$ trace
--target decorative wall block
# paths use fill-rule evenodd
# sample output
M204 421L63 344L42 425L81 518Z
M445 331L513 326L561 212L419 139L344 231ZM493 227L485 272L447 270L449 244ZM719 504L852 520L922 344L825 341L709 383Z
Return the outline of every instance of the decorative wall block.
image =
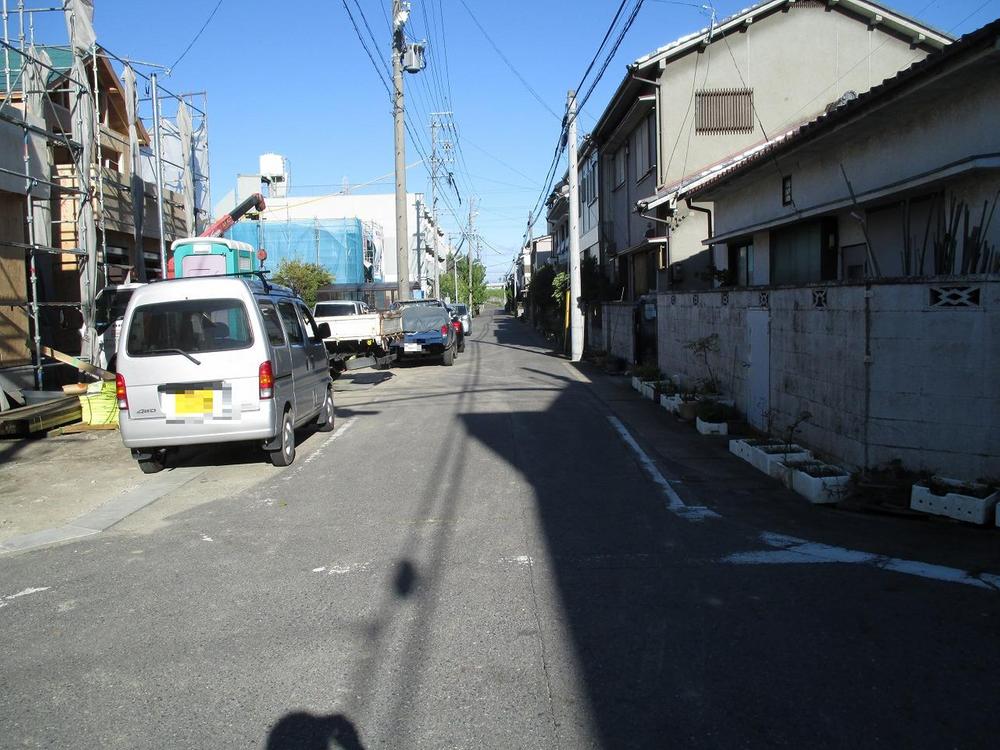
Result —
M827 298L827 289L812 289L812 304L814 308L819 309L826 308L828 303Z
M758 306L764 308L769 307L769 292L765 291L758 292Z
M954 286L952 287L930 287L929 292L929 306L935 308L959 308L980 307L981 301L981 291L979 287L967 286Z

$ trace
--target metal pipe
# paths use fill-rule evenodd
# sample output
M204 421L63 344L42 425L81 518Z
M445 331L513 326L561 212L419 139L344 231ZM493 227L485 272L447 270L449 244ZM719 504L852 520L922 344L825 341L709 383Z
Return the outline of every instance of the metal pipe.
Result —
M9 40L8 33L8 5L7 0L2 0L2 18L3 30L4 52L4 62L5 82L6 86L5 91L6 94L3 101L4 107L12 92L10 76Z
M35 353L35 383L37 391L43 390L43 372L41 367L42 351L41 347L37 271L35 243L34 210L34 199L31 192L34 186L30 173L30 138L28 128L23 128L23 160L25 175L26 213L26 224L28 244L29 277L31 292L31 312ZM28 114L27 90L25 90L25 104L23 115L26 122Z
M204 112L202 113L204 134L203 143L205 155L206 173L203 177L205 196L205 204L207 208L207 215L205 219L206 224L210 223L212 216L211 188L210 165L211 161L208 157L209 152L208 123L208 92L200 92L203 98L204 104Z
M96 144L98 195L98 202L100 213L97 224L101 234L101 262L104 284L108 284L107 251L104 196L104 172L101 130L102 126L100 108L99 81L97 55L97 46L95 42L92 49L93 77L94 125Z
M163 186L161 157L162 159L160 113L157 82L157 76L155 72L150 75L151 95L153 105L154 135L154 166L157 195L157 215L159 231L160 263L161 261L160 278L167 278L167 265L165 231L163 209Z

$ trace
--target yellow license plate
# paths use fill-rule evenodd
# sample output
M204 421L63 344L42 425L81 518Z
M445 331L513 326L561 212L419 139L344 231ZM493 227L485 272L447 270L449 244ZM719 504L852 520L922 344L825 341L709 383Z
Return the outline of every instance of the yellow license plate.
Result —
M190 391L179 392L175 394L175 413L179 415L209 415L213 413L214 409L214 403L215 391L211 390L192 390Z

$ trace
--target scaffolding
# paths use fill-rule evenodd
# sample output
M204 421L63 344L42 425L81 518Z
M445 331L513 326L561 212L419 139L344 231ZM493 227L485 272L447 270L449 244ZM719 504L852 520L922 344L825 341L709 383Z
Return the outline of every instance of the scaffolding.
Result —
M5 159L0 169L3 191L25 195L23 242L0 236L0 245L25 251L27 264L27 302L5 301L4 306L26 308L35 388L44 389L45 368L60 365L55 361L45 362L47 348L42 340L43 316L46 309L77 309L83 323L80 333L80 359L93 362L97 349L95 302L100 289L116 279L109 278L110 268L129 268L143 282L156 265L163 274L167 238L196 234L210 221L207 93L174 94L158 83L155 64L122 58L96 44L89 3L67 0L57 7L25 7L23 0L17 0L17 40L11 41L11 15L8 0L2 0L2 55L4 91L0 109L0 124L5 142L19 129L22 154L19 169ZM74 262L79 278L79 302L43 299L52 289L40 290L42 257L50 271L59 263ZM111 143L110 115L112 87L101 90L101 73L113 76L116 95L124 93L128 134L128 155L105 150L105 142ZM62 13L67 23L69 46L35 46L35 13ZM153 177L160 249L159 264L152 264L144 249L147 175ZM109 262L109 255L120 255L120 248L108 248L109 230L124 235L123 206L131 206L132 251L125 264ZM154 149L142 148L140 133L146 135L145 121L152 121ZM146 96L138 97L137 81L146 81ZM180 201L167 192L167 187L176 188ZM128 186L120 179L127 164ZM138 68L154 69L148 75ZM20 180L21 190L11 189ZM70 247L64 239L74 237Z

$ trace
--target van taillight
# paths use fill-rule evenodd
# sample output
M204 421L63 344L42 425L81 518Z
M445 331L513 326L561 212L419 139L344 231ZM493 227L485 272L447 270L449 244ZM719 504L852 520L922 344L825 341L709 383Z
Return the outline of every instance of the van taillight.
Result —
M118 373L116 376L116 396L119 409L127 410L128 408L127 392L125 380L122 374Z
M447 336L448 332L448 325L444 324L446 325L442 325L440 330L442 335L443 336Z
M271 362L266 360L259 367L259 372L258 376L259 382L259 399L269 399L273 397L273 389L274 381Z

